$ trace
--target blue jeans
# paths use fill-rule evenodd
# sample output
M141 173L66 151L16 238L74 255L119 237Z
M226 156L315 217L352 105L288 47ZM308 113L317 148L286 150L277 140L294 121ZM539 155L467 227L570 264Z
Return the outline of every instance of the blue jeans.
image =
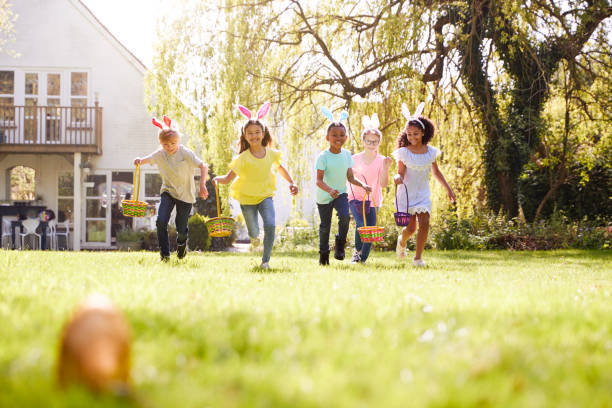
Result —
M348 233L349 224L350 220L347 194L343 193L331 202L327 204L317 204L320 217L319 236L319 248L320 252L325 252L329 251L329 239L333 209L335 209L338 219L338 233L335 238L345 241Z
M192 207L191 203L184 202L174 198L167 192L162 193L156 221L158 241L161 255L165 257L170 255L170 251L169 238L167 226L173 209L176 205L176 214L175 221L177 233L177 244L182 244L186 242L188 237L188 221L190 212Z
M355 248L357 252L360 252L361 261L365 262L369 255L371 247L371 243L362 243L357 229L364 226L364 221L362 215L363 208L360 204L358 209L356 206L358 204L362 201L352 200L349 203L350 210L356 223L355 234ZM374 226L376 222L376 208L372 206L367 210L365 215L368 226Z
M268 262L270 259L271 252L275 237L275 211L272 197L268 197L261 202L255 205L240 205L244 217L248 232L250 238L257 238L259 234L259 223L257 214L259 213L263 220L264 230L263 251L262 262Z

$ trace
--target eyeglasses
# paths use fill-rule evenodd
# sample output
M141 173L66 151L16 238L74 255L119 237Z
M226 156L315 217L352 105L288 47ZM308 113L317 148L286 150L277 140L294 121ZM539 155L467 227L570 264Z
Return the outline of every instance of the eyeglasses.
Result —
M364 139L364 143L368 145L373 146L377 145L381 142L378 140L372 140Z

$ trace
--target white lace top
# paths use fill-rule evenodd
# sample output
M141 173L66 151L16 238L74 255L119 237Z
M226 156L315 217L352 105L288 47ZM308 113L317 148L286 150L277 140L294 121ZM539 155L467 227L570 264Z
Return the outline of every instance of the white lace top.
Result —
M429 182L429 178L431 165L439 155L440 151L437 148L427 145L427 153L419 154L412 153L408 148L403 147L396 150L391 154L398 163L401 161L406 167L406 171L403 180L403 185L397 185L397 210L403 212L407 212L411 214L431 212L432 203Z

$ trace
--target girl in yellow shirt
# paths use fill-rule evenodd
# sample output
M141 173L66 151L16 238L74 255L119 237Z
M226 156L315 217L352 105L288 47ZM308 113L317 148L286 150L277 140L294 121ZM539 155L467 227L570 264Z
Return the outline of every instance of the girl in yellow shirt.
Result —
M277 150L271 149L272 138L267 127L261 120L269 111L270 103L266 102L258 111L256 117L252 117L251 111L243 106L239 105L239 110L248 120L241 128L239 147L239 155L233 159L229 166L230 170L226 175L213 178L212 183L229 184L237 177L230 189L231 196L239 202L244 217L251 242L254 247L258 247L259 223L257 213L262 216L264 228L264 244L261 268L268 269L270 256L275 236L275 214L273 202L273 197L276 186L276 179L274 171L279 171L282 177L289 181L290 195L297 195L298 189L287 171L281 164L281 153Z

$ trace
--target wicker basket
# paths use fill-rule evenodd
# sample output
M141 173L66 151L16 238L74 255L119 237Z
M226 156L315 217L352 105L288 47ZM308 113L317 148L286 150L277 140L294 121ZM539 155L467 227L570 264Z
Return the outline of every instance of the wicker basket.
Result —
M384 237L384 227L375 225L376 226L367 226L367 221L365 215L365 199L362 204L363 208L364 217L363 218L364 222L364 226L358 228L359 237L363 243L368 243L379 242L383 241ZM376 202L372 201L374 205L376 214L376 225L377 223L377 217Z
M219 198L218 189L218 185L219 184L215 183L216 200L218 217L212 218L206 222L206 226L211 237L226 237L231 235L235 221L232 217L222 217L220 214Z
M401 212L398 207L397 200L397 183L395 186L395 205L397 210L394 214L395 221L397 226L404 227L408 225L411 219L411 215L408 211L409 205L408 197L408 193L406 185L402 183L405 188L406 192L406 212Z
M136 190L136 194L133 200L122 200L122 210L124 216L135 217L144 217L146 213L148 207L148 203L138 200L139 196L140 180L140 166L136 165L134 176L134 186L137 186Z

